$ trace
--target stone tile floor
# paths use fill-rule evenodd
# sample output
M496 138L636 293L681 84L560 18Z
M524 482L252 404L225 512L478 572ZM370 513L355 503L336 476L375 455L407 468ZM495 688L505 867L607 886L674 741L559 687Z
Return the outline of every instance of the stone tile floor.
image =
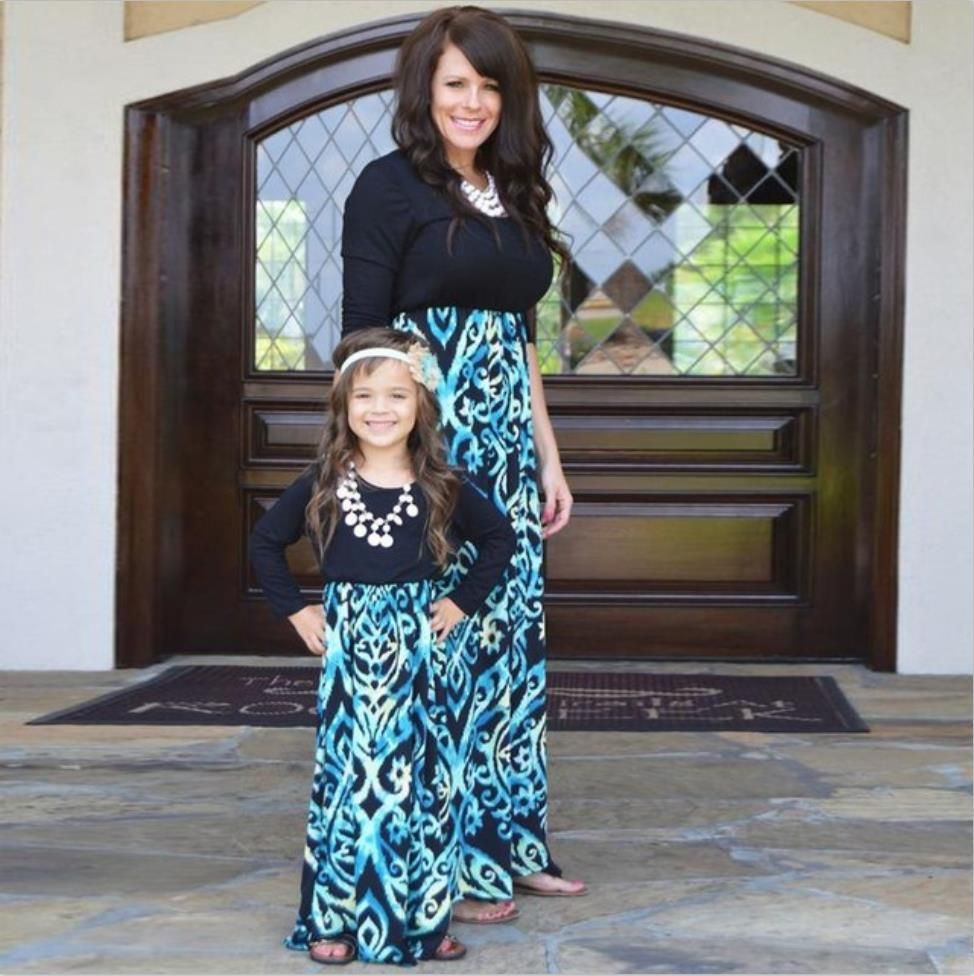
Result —
M971 683L969 678L875 674L861 667L557 661L557 668L833 674L873 732L843 735L728 733L554 733L550 736L551 842L568 874L588 879L592 892L584 899L521 899L522 918L505 927L454 926L471 950L463 961L418 967L435 973L972 973ZM148 676L146 670L92 673L5 672L0 697L0 973L321 973L314 962L279 945L293 920L310 772L312 730L23 725L26 720ZM172 663L254 663L254 659L186 657ZM377 974L399 970L355 963L343 971Z

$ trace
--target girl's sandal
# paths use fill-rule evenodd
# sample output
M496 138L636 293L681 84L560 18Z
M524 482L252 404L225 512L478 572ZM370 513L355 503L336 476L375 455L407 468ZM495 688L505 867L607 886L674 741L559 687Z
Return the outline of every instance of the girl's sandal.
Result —
M313 961L320 964L337 966L349 964L357 958L357 945L355 939L349 935L341 935L334 939L319 940L309 944L309 958ZM345 946L348 951L340 955L318 956L314 954L313 949L317 946L339 946Z
M467 946L448 933L443 939L435 951L432 957L432 961L453 961L464 957L468 951Z

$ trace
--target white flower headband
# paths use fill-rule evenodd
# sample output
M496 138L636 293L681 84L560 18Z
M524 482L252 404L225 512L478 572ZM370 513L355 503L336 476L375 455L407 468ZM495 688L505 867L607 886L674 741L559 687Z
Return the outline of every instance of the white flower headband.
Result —
M354 353L344 360L337 372L339 375L356 362L369 358L391 358L406 363L413 380L435 394L442 377L436 358L422 343L413 342L407 352L391 347L369 347Z

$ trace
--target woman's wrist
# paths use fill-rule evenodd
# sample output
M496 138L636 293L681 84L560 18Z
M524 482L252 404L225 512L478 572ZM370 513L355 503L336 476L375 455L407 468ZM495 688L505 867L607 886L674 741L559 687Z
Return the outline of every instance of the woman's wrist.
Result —
M540 467L550 470L561 470L560 452L553 436L549 438L541 437L536 437L535 442L535 446L539 464Z
M533 344L529 343L527 347L532 401L532 420L534 431L534 441L536 453L540 467L561 470L560 454L554 432L547 410L542 379Z

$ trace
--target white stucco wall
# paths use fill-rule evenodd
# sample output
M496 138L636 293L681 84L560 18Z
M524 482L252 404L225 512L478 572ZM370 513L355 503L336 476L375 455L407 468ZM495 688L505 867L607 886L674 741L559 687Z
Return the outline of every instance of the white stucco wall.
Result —
M0 668L95 669L112 667L116 481L116 437L123 105L132 101L232 74L289 47L354 24L434 7L439 4L364 0L274 0L234 19L123 44L121 3L110 0L7 0L4 43L0 313L0 512ZM596 7L572 0L534 0L497 5L597 17L680 32L747 48L759 37L761 52L835 76L910 107L910 180L900 550L899 669L906 673L967 673L972 666L972 439L971 108L974 8L964 0L915 3L911 45L775 0L605 0Z

